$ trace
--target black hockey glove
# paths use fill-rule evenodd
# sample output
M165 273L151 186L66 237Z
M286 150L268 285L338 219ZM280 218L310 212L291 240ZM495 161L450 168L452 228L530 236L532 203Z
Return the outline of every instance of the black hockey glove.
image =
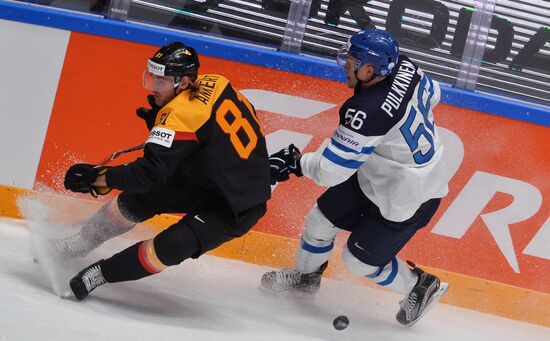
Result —
M89 193L93 196L104 195L110 192L111 188L104 186L92 186L98 176L106 173L109 167L97 166L89 164L79 163L72 166L67 170L64 181L65 189L79 193Z
M283 149L276 153L272 154L269 158L270 165L271 171L271 184L273 185L277 182L282 182L288 180L290 173L294 174L299 177L303 175L301 170L300 161L301 155L299 149L292 144L288 147Z
M136 109L136 115L140 118L146 121L147 128L150 130L154 127L156 118L158 112L162 107L158 106L155 102L155 99L153 95L148 95L147 98L148 102L151 107L150 109L142 107Z

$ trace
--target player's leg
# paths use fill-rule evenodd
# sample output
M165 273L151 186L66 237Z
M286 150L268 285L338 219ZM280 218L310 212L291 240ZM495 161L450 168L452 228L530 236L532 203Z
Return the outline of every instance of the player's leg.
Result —
M333 249L335 236L339 230L326 218L316 205L309 213L306 218L305 229L301 237L300 245L297 250L295 264L295 269L285 268L265 273L262 278L260 288L264 291L278 293L276 292L296 291L310 293L318 291L320 284L321 276L326 267L328 259Z
M166 229L154 238L136 243L111 257L93 264L84 269L71 279L70 286L76 298L80 300L84 298L93 290L102 284L136 280L160 272L169 266L177 264L196 253L199 248L199 243L197 237L185 222L181 221Z
M425 272L411 263L412 268L395 256L413 236L417 230L427 225L439 205L440 199L432 199L422 205L413 217L403 222L392 222L385 219L380 215L378 210L371 210L366 216L363 222L355 228L349 238L346 246L343 251L343 259L346 266L352 273L367 277L379 285L406 295L396 319L403 325L409 325L420 317L431 300L440 288L440 280L435 276Z
M105 260L96 263L84 269L71 280L71 288L78 299L83 299L94 289L103 284L135 280L161 272L169 266L177 265L189 258L197 258L204 253L217 247L225 242L241 236L250 230L265 213L265 204L249 210L236 217L228 212L195 211L189 213L177 223L168 228L152 239L139 242Z
M100 246L103 242L130 230L136 225L136 221L127 218L131 214L120 208L120 202L121 196L116 199L111 200L101 207L96 214L86 221L78 232L68 237L52 240L54 246L60 257L65 258L69 258L77 256L82 257L86 256L94 249Z
M364 209L362 201L362 196L355 175L345 182L328 189L317 201L318 205L311 210L306 218L304 231L301 237L300 244L297 250L294 269L285 268L269 272L263 275L260 288L264 291L278 293L290 291L312 293L317 292L320 286L321 276L327 265L328 260L332 252L336 235L341 230L339 227L349 230L363 218L361 213Z
M79 232L69 237L53 240L55 248L63 259L78 256L83 257L106 241L131 230L136 224L149 219L156 214L174 212L185 212L195 206L200 200L187 197L184 193L197 193L192 190L185 191L185 188L177 187L171 183L147 193L131 193L123 192L116 198L107 203L93 216L84 223Z
M309 273L317 271L322 265L327 262L333 249L335 237L340 230L333 225L324 215L317 205L309 213L306 218L304 231L301 237L299 249L297 249L295 261L295 269L302 273Z

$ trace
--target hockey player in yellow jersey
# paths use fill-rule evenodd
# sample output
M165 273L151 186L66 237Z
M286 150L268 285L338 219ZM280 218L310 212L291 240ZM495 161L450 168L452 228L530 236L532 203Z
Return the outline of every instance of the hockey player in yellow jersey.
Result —
M137 224L161 213L186 213L185 217L152 239L139 242L109 258L88 266L71 279L70 286L77 299L81 300L97 287L106 283L134 280L160 272L169 266L176 265L189 258L197 258L204 253L248 232L266 212L266 202L270 197L270 170L264 135L253 107L245 97L232 87L225 77L214 74L198 75L199 61L196 50L177 42L164 46L148 60L143 76L143 86L151 91L148 100L151 108L138 108L137 115L146 121L150 134L146 141L143 156L128 164L112 167L76 164L69 168L65 177L65 187L73 192L90 193L95 196L107 193L113 188L123 191L118 197L105 205L74 235L54 241L56 249L65 257L84 256L107 240L128 231Z

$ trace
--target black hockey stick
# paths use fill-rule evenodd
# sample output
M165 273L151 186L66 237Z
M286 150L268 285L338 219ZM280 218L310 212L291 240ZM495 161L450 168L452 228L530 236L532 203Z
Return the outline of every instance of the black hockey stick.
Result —
M102 166L105 165L111 161L114 160L122 155L123 155L130 152L140 150L144 148L145 144L144 143L139 145L128 148L121 150L115 152L107 158L103 160L103 161L98 164Z

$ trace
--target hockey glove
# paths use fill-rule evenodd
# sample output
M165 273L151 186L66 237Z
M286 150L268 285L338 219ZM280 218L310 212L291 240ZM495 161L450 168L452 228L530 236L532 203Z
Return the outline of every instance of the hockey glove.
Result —
M98 176L106 173L109 167L97 166L82 163L78 163L70 167L66 173L64 181L64 187L68 190L79 193L89 193L93 196L104 195L110 192L111 188L104 186L94 186L92 185L96 180Z
M277 182L282 182L288 180L290 173L294 174L299 177L303 175L301 170L300 161L301 155L299 149L292 144L288 147L283 149L276 153L272 154L269 158L270 165L271 171L271 184L273 185Z
M142 107L136 109L136 115L140 118L146 121L147 128L150 130L154 127L156 118L158 112L162 107L158 106L155 101L155 97L152 95L148 95L147 98L148 102L151 107L151 109L146 108Z

